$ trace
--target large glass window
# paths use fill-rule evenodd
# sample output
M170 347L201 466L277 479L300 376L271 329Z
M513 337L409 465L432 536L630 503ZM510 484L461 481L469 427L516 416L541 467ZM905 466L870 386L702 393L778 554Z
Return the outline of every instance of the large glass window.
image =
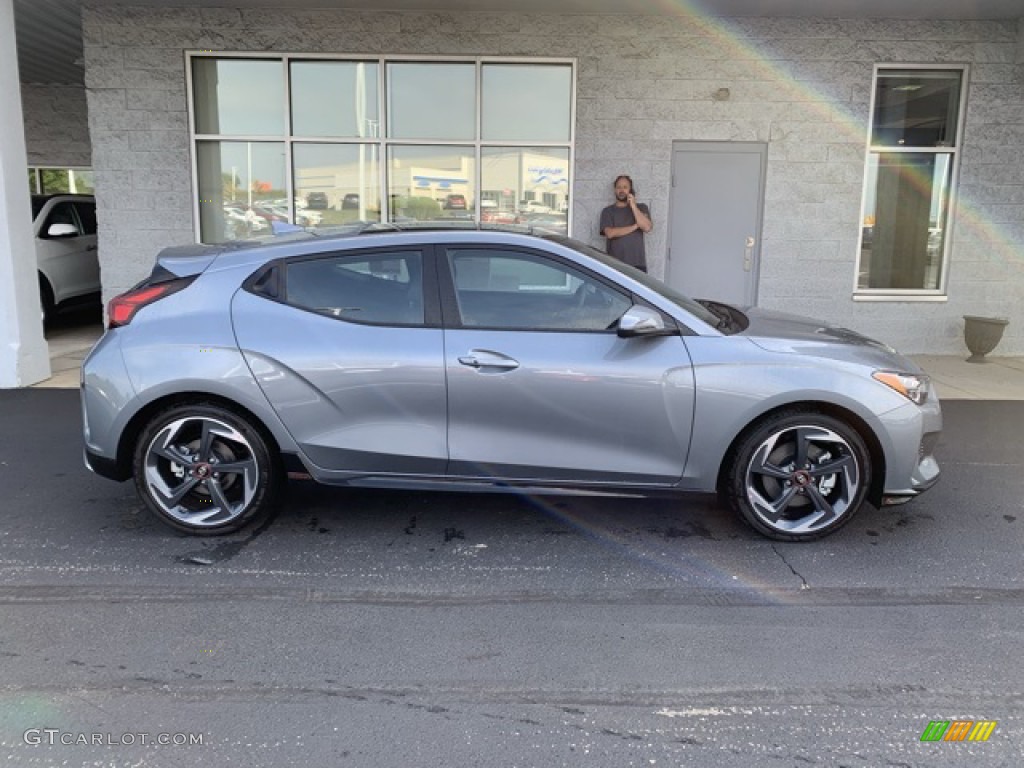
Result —
M292 133L296 136L322 137L377 138L379 134L378 87L378 65L374 62L321 61L296 61L291 64L290 90L292 114Z
M884 70L879 72L876 81L871 143L875 146L942 147L956 144L956 131L960 99L962 72L917 70Z
M475 96L476 67L472 64L418 63L390 63L388 70L389 137L403 139L421 139L472 140L475 136L476 101Z
M570 62L532 61L360 59L246 55L235 57L194 55L191 60L191 101L196 169L196 206L200 240L206 242L265 235L285 224L320 228L359 221L460 220L532 224L567 233L571 180L573 67Z
M482 133L484 139L504 141L545 141L568 142L571 130L570 115L572 81L570 68L564 66L528 64L487 64L482 67L483 83Z
M446 146L413 146L397 145L389 149L389 197L392 221L451 219L473 220L469 202L475 200L475 154L472 147Z
M270 232L274 222L289 223L289 208L286 190L284 144L277 142L258 142L202 141L197 144L199 214L203 242L215 242L259 236Z
M951 205L958 150L958 125L962 111L964 70L882 69L876 75L872 125L865 180L857 293L861 295L941 295L943 291Z
M547 228L560 234L568 234L569 189L569 149L526 147L485 147L481 154L481 220L501 223L511 221Z
M195 58L193 62L193 97L196 132L200 134L264 136L277 136L284 132L285 114L282 108L284 89L284 70L280 61L270 60Z
M293 157L296 221L301 226L332 226L361 221L379 221L381 217L379 151L379 145L370 143L348 144L316 144L296 143L293 147Z

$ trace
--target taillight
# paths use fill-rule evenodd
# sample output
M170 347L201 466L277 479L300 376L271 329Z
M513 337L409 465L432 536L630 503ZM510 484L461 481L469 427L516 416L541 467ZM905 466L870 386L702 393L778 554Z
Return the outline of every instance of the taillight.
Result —
M124 326L130 323L137 312L144 307L181 290L186 287L194 280L194 276L141 287L129 291L113 298L108 305L108 328L114 328Z

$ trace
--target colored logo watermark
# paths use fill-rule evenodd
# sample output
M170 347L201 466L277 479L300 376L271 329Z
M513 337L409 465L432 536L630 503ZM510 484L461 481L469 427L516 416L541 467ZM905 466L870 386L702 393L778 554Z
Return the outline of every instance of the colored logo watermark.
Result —
M925 729L919 741L926 742L949 741L987 741L994 731L997 725L997 721L984 721L959 720L955 721L931 721Z

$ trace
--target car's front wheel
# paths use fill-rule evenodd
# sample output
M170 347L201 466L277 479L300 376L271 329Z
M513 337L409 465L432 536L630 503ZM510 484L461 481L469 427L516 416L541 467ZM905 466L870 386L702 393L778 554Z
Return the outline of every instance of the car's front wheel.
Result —
M146 506L163 522L176 529L198 535L215 535L233 532L257 520L266 518L274 511L283 479L267 442L256 427L240 415L210 402L175 406L156 415L143 429L134 454L134 475L137 489Z
M870 455L862 438L856 430L838 419L816 412L789 411L771 415L750 429L738 443L732 455L724 482L726 497L736 512L757 531L773 539L792 541L816 539L836 531L850 520L864 503L872 472Z

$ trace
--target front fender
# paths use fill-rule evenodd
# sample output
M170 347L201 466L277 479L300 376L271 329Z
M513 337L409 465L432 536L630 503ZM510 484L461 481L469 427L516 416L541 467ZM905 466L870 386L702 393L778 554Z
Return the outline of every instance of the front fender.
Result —
M831 409L842 409L856 415L870 430L881 449L888 467L897 450L885 425L885 416L909 404L905 398L871 378L870 369L857 363L843 364L831 359L827 364L812 357L780 354L764 351L739 338L688 337L685 341L693 359L696 390L693 438L680 488L710 492L715 490L720 469L734 439L765 414L788 406L810 408L823 405Z

